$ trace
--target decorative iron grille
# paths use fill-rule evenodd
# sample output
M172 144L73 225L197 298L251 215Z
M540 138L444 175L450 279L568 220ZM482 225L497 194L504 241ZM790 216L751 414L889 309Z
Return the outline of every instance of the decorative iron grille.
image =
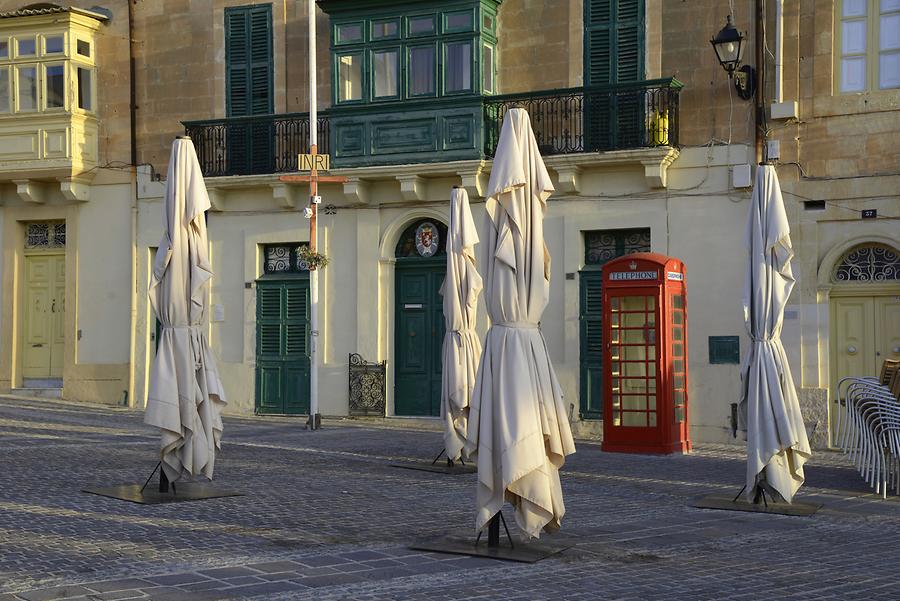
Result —
M891 281L900 279L900 255L896 250L884 245L865 245L854 249L847 253L834 270L833 281L838 282L874 282Z
M626 230L608 230L584 231L585 243L585 265L602 265L613 258L638 252L649 252L651 239L649 228Z
M678 146L678 101L682 84L673 78L601 87L582 88L486 97L484 102L485 156L494 156L504 116L510 108L521 107L528 111L541 153L547 155L593 152L657 146Z
M27 223L26 230L26 234L25 247L29 249L41 249L64 248L66 244L66 226L65 222L54 223L48 222Z
M264 274L285 273L299 273L309 271L309 265L303 258L302 250L306 248L306 246L295 243L293 244L264 245Z
M294 114L272 115L185 122L185 132L193 141L202 172L205 176L244 175L298 171L298 154L309 153L309 114ZM318 118L318 153L329 154L330 123L326 114Z
M384 416L386 407L385 394L385 384L386 362L367 362L360 354L352 353L349 357L349 411L350 415L375 416Z

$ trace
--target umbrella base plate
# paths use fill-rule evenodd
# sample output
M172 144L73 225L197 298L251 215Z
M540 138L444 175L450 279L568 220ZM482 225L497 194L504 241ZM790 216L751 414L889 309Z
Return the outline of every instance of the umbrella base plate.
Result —
M790 504L781 502L755 503L750 502L742 497L736 500L732 496L724 494L712 494L697 499L692 503L692 507L699 508L763 513L805 517L814 515L823 505L819 503L795 502Z
M132 484L107 487L100 487L83 489L82 492L141 504L156 504L194 501L225 497L243 496L243 493L214 488L208 484L192 482L175 482L176 493L160 493L153 482L142 490L142 484Z
M489 547L484 539L477 545L470 539L452 537L447 537L427 541L423 541L410 546L411 549L443 553L482 557L524 563L534 563L554 555L571 547L571 544L550 544L546 542L514 542L515 546L511 547L508 541L503 541L496 547Z
M392 467L403 469L422 471L443 474L469 474L477 472L477 467L473 464L464 464L466 465L454 464L452 467L447 465L446 462L439 461L433 464L431 462L423 461L425 462L395 463L389 465Z

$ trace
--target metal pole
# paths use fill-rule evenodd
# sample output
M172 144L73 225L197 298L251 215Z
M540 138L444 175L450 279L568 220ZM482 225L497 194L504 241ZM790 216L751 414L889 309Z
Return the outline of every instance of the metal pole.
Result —
M318 268L310 269L310 405L309 428L314 431L318 425L318 339L319 335L318 318ZM309 118L310 154L317 155L317 106L316 89L317 85L316 70L316 17L315 0L308 0L309 74ZM310 180L310 207L312 212L310 222L309 248L312 253L317 252L317 203L313 202L313 198L318 195L316 162L313 161Z

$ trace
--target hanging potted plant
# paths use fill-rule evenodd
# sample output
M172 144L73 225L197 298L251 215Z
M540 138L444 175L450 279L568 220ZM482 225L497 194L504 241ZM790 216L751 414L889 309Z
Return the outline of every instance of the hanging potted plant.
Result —
M306 264L311 271L320 268L324 268L329 263L329 259L326 255L316 252L310 251L309 246L304 245L297 248L297 253L299 261Z

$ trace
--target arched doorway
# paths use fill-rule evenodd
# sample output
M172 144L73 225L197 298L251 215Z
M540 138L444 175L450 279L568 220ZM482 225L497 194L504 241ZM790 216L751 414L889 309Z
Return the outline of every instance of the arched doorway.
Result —
M446 272L445 244L448 226L432 217L416 220L407 226L401 235L395 249L395 257L394 408L395 416L438 416L440 412L441 370L441 351L444 334L442 299L439 292Z
M889 244L869 242L852 247L834 262L830 275L829 307L831 316L830 345L830 385L832 399L837 399L837 385L841 378L856 375L877 375L884 359L900 359L900 252ZM836 411L832 411L831 431L834 432Z

